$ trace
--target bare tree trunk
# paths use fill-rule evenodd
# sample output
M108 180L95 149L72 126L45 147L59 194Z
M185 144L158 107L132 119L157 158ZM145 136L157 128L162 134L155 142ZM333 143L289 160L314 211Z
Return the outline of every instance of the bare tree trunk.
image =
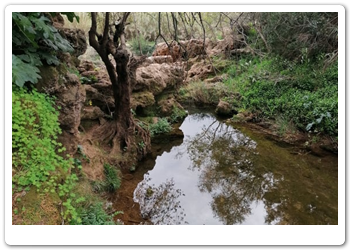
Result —
M149 134L140 127L135 125L131 112L130 104L131 94L131 90L128 65L130 56L126 48L124 32L126 21L130 13L128 12L123 15L122 21L115 25L116 30L113 38L109 36L109 13L106 13L103 35L98 35L96 28L96 13L91 13L92 23L89 33L89 41L91 46L97 51L105 65L112 84L113 93L115 101L114 122L107 124L109 125L102 126L100 133L97 135L100 140L108 140L113 142L113 154L122 151L120 150L126 151L135 141L134 133L136 128L147 146L144 153L149 150L150 144ZM115 67L108 56L110 53L115 61L116 65Z
M113 90L115 101L115 110L114 117L117 123L117 132L118 138L120 142L120 146L122 149L126 147L130 144L130 140L129 135L133 136L131 132L133 131L133 122L132 118L130 101L131 93L128 71L127 67L129 60L129 55L126 49L121 48L117 50L116 54L114 56L116 63L116 69L118 76L118 84L113 85ZM130 127L132 131L127 131Z

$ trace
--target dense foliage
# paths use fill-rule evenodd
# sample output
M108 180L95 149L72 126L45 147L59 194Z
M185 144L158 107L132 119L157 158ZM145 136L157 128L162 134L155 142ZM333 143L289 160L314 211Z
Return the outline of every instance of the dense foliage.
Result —
M21 87L27 82L36 83L40 77L40 72L39 67L45 63L49 65L58 65L59 63L57 56L57 51L68 52L72 52L73 48L66 39L63 38L55 27L53 27L48 15L41 12L33 12L23 13L14 12L12 15L12 54L12 82ZM73 20L74 17L79 18L73 14L75 13L66 13L69 18Z
M308 62L298 63L275 57L260 59L256 57L243 59L233 64L228 71L229 78L225 83L236 91L242 96L240 104L243 110L249 110L253 112L261 119L276 119L276 117L282 118L286 123L290 123L300 130L305 131L323 132L332 135L337 135L338 131L338 70L337 63L332 64L329 68L323 69L323 64L322 57L317 61L312 63Z
M29 89L23 85L28 82L36 83L40 77L39 67L45 65L58 65L57 52L73 52L73 47L59 33L53 26L50 19L55 13L48 14L40 13L12 13L13 25L12 50L12 81L13 85L12 98L12 180L13 194L22 191L29 192L35 187L33 199L27 202L32 206L45 200L50 203L56 200L57 211L64 224L84 224L88 223L113 224L112 216L107 215L100 203L84 211L82 203L86 200L83 194L77 192L76 188L79 180L75 168L81 169L81 163L76 165L70 155L64 155L66 149L57 140L61 131L58 120L59 113L55 107L54 98L38 92L32 85ZM43 219L34 217L38 216L33 209L26 210L24 205L21 211L22 218L26 218L22 223L32 223L32 220ZM64 13L71 22L75 18L79 20L75 13ZM18 216L19 212L16 207L13 212ZM17 198L16 202L20 202L21 198ZM54 216L55 212L48 208ZM91 220L92 215L96 220ZM114 184L116 188L120 186Z

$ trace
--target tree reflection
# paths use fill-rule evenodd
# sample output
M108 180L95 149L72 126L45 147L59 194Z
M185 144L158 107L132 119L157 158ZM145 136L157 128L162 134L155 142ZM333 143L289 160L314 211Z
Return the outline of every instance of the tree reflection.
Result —
M209 192L213 198L211 205L215 215L225 224L237 224L242 223L251 212L251 206L254 202L262 199L265 190L270 188L274 185L275 181L271 181L271 176L262 173L261 169L258 169L255 164L257 157L256 142L226 124L215 121L193 137L186 139L187 151L192 162L191 169L200 171L200 180L198 186L202 192Z
M173 179L167 180L163 183L158 186L148 184L151 180L148 174L146 174L144 180L138 184L134 194L134 200L140 204L140 208L142 217L151 219L152 223L156 225L164 225L185 224L189 224L184 220L186 215L183 209L180 204L179 197L183 195L182 190L174 188L175 184Z

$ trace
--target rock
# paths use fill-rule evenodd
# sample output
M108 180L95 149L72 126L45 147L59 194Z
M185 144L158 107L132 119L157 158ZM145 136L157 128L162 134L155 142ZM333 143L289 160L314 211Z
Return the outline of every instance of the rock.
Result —
M74 50L74 52L70 55L77 57L84 54L87 49L87 45L85 33L83 30L79 29L62 28L58 30L60 31L59 32L63 38L67 39L70 43Z
M55 16L50 15L49 19L51 19L52 23L53 26L57 29L59 29L63 27L65 22L64 23L64 19L60 13L56 13Z
M176 62L182 55L182 51L180 46L176 41L172 41L168 46L165 42L157 44L155 50L152 55L153 57L164 56L171 56L173 62Z
M186 81L188 82L193 81L201 81L208 78L209 76L214 74L214 70L211 64L210 63L203 60L202 61L195 63L192 66L188 72Z
M75 134L78 132L78 128L80 123L80 112L82 107L85 100L85 91L76 75L66 72L62 72L62 68L55 67L51 66L44 66L40 68L41 74L41 78L36 85L38 91L43 92L50 95L56 96L56 105L61 107L60 111L59 118L60 127L64 130L70 133Z
M188 58L194 58L198 56L199 55L205 55L205 51L203 45L203 40L197 39L193 39L189 40L183 41L180 42L182 46L186 48L186 53L185 57ZM207 40L206 44L206 46L208 42Z
M80 63L79 67L78 68L79 72L81 73L87 71L93 71L95 67L94 68L94 64L90 61L86 60L82 60Z
M232 116L233 114L237 114L237 111L232 108L232 105L225 101L221 100L220 101L217 106L215 112L216 113L219 115L226 116Z
M113 95L109 95L110 93L106 91L107 90L101 92L102 86L100 85L93 84L95 85L83 85L86 92L86 104L89 105L98 106L101 110L110 115L115 106ZM111 90L111 86L105 86L105 89L107 88ZM106 92L109 93L106 96Z
M222 74L224 75L219 75L212 78L205 79L204 82L207 83L213 83L222 82L222 81L227 79L227 77L228 79L227 74Z
M153 56L146 58L146 63L148 64L159 63L157 64L168 63L173 63L173 59L170 55L166 55L164 56Z
M107 96L113 98L113 93L112 84L109 82L98 79L98 82L94 84L91 84L91 87L95 88L99 93L105 96Z
M105 114L99 107L95 106L85 106L81 111L81 120L93 120L97 119L102 118L106 115Z
M153 105L155 102L154 96L151 92L147 91L142 91L144 92L140 92L132 93L131 102L131 108L135 111L138 107L145 108L145 107Z
M136 91L145 90L149 91L154 95L158 95L166 89L172 89L182 84L184 72L181 66L177 65L159 64L151 64L145 67L139 67L136 71L136 83L133 90Z
M185 109L178 103L174 97L174 96L170 95L168 98L158 101L158 105L160 109L160 115L165 116L170 116L172 115L175 108L177 108L183 110Z

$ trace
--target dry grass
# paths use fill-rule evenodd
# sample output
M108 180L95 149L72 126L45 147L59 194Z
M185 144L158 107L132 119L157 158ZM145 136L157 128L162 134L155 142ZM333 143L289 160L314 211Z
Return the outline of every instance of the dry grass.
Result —
M85 33L87 37L91 24L91 18L87 12L77 12L75 13L78 17L79 15L79 23L78 23L75 18L74 21L71 23L64 14L63 16L65 24L64 25L65 28L82 29Z
M56 225L61 224L60 208L59 204L61 200L55 195L50 193L42 195L38 194L35 188L33 188L23 196L20 201L15 201L13 205L13 210L17 209L17 214L13 213L13 219L12 223L15 225Z

